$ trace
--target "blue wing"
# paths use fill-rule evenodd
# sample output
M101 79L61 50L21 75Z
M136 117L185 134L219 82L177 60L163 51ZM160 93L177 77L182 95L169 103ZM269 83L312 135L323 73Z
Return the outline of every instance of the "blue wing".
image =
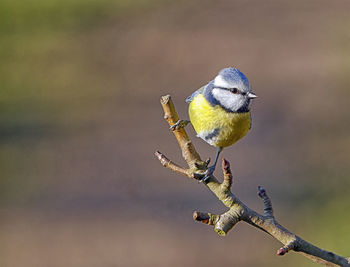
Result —
M196 96L199 94L203 93L204 90L207 85L203 86L194 92L191 96L187 97L185 101L188 103L190 103L194 98Z

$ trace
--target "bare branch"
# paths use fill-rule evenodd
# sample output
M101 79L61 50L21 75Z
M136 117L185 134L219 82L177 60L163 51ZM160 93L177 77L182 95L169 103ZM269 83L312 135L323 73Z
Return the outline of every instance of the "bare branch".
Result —
M174 134L182 151L182 155L185 160L188 164L190 168L200 169L204 169L206 167L205 163L201 160L199 155L196 151L184 128L180 128L173 131ZM179 119L179 118L172 101L170 95L166 95L161 97L161 104L163 108L164 112L164 117L168 122L170 127L174 125Z
M219 220L216 223L214 227L215 233L216 231L219 235L224 236L232 229L235 224L239 222L240 218L240 215L233 209L231 209L219 216Z
M230 165L228 161L227 160L223 158L222 163L222 167L224 175L224 180L222 184L222 185L225 189L230 190L233 182L233 178L232 173L230 169Z
M174 163L163 154L159 151L156 151L155 154L156 156L159 160L163 166L173 171L189 177L189 178L193 178L193 175L187 170L181 167Z
M259 197L263 199L264 205L264 216L258 213L248 207L242 202L231 192L232 180L233 180L229 162L223 158L222 166L224 177L223 183L219 183L215 177L211 176L206 183L203 183L209 190L213 192L216 196L229 210L221 215L217 215L209 213L194 212L193 219L206 224L214 226L214 230L220 235L225 236L236 223L243 221L269 234L282 243L284 245L277 251L277 255L284 255L289 251L293 251L298 252L316 262L329 266L339 266L350 267L350 258L345 258L330 252L321 249L311 244L289 231L277 222L273 215L272 203L265 190L260 185L258 188ZM203 162L195 149L184 128L180 128L173 131L174 134L182 151L182 155L190 169L185 169L177 165L170 160L158 151L155 154L163 166L167 167L171 170L191 178L200 179L207 168L208 162ZM161 104L165 113L164 117L168 122L170 126L176 123L179 119L174 106L169 95L161 97Z
M273 210L271 201L267 194L265 190L262 186L258 186L258 193L259 197L263 199L264 205L264 215L267 217L273 217Z

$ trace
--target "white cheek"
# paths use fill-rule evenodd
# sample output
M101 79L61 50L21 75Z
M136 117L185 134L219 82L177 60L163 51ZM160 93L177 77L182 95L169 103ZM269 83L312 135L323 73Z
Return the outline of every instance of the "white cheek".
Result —
M244 97L238 94L236 95L226 90L218 89L214 88L212 91L212 93L215 99L224 107L232 111L236 111L244 105Z

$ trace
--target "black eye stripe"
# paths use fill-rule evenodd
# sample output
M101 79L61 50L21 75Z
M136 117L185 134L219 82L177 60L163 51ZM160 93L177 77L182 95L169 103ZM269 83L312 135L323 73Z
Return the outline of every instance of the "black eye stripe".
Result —
M232 93L236 94L240 94L244 96L245 95L248 93L244 92L243 92L239 90L240 89L233 87L235 88L230 88L220 87L216 86L215 88L226 90L231 92Z

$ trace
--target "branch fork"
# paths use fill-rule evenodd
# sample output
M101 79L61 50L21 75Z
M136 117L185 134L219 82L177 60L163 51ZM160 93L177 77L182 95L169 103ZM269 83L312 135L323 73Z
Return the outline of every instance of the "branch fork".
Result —
M231 188L233 184L233 177L229 163L226 159L222 159L222 168L224 178L222 184L212 175L203 183L209 190L213 192L216 196L228 209L225 213L219 215L207 212L194 211L193 216L194 220L214 227L215 232L224 237L238 222L243 221L269 234L283 244L281 248L277 250L277 255L283 256L290 251L300 252L305 256L318 263L330 266L343 266L350 267L350 259L335 254L321 249L311 244L289 231L277 222L273 213L272 203L264 188L260 186L258 188L258 196L262 199L264 207L264 213L260 214L246 206L236 195L231 192ZM160 152L156 150L155 155L163 166L173 171L195 180L200 180L205 172L208 165L208 161L202 161L199 155L195 149L184 128L180 127L176 127L173 131L182 152L182 155L188 165L188 168L184 168L173 162ZM161 97L161 104L164 111L164 117L171 128L179 119L170 95Z

